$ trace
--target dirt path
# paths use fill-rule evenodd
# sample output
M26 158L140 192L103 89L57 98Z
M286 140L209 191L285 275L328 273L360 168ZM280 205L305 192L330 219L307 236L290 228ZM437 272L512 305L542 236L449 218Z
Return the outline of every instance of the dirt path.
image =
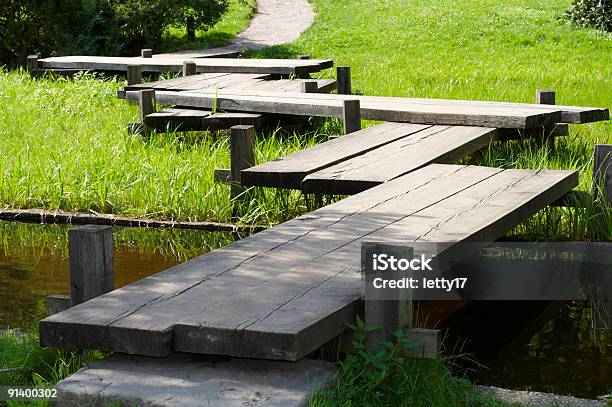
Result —
M188 50L165 54L158 54L154 56L175 56L202 57L212 53L233 52L249 49L256 49L291 42L297 39L303 31L307 29L313 22L316 14L307 0L257 0L257 11L251 22L250 26L244 31L236 36L227 46L208 49Z

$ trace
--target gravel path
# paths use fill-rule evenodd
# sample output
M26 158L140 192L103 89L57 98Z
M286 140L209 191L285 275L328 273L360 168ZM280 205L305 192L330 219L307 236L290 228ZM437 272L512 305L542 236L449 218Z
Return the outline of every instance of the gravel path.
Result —
M170 56L201 57L211 53L242 51L246 49L256 49L291 42L297 39L312 23L316 15L307 0L257 0L257 11L248 28L233 39L228 46L216 48L182 51L165 54L155 54L156 57Z
M493 393L501 400L507 403L516 403L528 407L604 407L608 404L602 400L592 400L575 398L570 396L566 396L547 393L511 390L494 387L484 386L476 386L477 390L483 393Z

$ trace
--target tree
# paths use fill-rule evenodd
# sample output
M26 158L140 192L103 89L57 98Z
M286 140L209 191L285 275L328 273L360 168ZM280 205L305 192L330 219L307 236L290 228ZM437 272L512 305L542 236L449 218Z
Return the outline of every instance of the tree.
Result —
M168 27L181 25L186 23L189 18L192 30L199 29L206 29L213 25L221 17L228 7L227 0L116 0L118 4L116 7L122 30L125 34L128 49L136 50L147 47L152 48L161 42L163 33Z

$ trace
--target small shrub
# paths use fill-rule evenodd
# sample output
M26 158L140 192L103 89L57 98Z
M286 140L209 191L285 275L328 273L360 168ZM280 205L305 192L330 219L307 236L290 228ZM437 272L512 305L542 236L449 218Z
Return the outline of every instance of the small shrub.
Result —
M612 32L612 0L574 0L572 4L565 14L570 21L582 26L590 26L608 32Z

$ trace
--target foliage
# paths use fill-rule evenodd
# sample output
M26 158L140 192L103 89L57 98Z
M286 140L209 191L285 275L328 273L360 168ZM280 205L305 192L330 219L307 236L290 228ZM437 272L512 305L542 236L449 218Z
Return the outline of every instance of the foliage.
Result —
M37 324L32 324L21 332L11 330L0 336L0 368L5 369L0 371L0 386L51 386L66 377L96 360L101 359L104 355L97 351L68 351L52 348L44 348L40 346L38 329Z
M571 21L579 25L586 26L591 26L603 31L612 32L612 0L574 0L566 13L566 17Z
M184 24L188 16L194 18L194 28L204 30L212 26L228 8L228 0L120 0L116 8L118 20L124 34L127 49L139 49L145 47L154 47L160 44L164 31L171 26Z
M228 0L57 0L38 0L25 2L14 0L5 0L0 5L0 61L4 64L12 65L24 62L27 54L51 55L55 54L116 55L122 53L132 53L144 47L157 47L161 42L163 33L172 26L184 24L187 17L193 17L196 29L206 30L219 20L228 7Z
M0 5L0 62L6 64L23 63L26 56L37 52L46 55L55 53L70 54L92 54L96 53L109 55L119 53L122 49L120 32L114 21L116 15L111 3L107 0L39 0L26 2L13 0L5 0Z
M316 394L311 402L311 406L412 406L416 407L443 406L501 406L502 404L491 397L477 394L469 381L452 377L450 369L443 360L416 358L410 356L411 351L415 348L415 344L409 343L403 330L398 330L395 334L395 343L383 341L374 349L366 349L366 336L375 329L365 325L362 319L357 317L356 324L348 326L353 332L355 354L350 354L340 364L339 375L336 386L330 390Z
M228 9L218 22L212 27L205 31L201 30L196 30L196 39L189 38L186 31L186 26L180 26L176 25L169 28L164 34L163 41L160 50L168 52L187 49L210 48L224 46L237 34L243 31L248 27L257 7L255 0L228 0Z

